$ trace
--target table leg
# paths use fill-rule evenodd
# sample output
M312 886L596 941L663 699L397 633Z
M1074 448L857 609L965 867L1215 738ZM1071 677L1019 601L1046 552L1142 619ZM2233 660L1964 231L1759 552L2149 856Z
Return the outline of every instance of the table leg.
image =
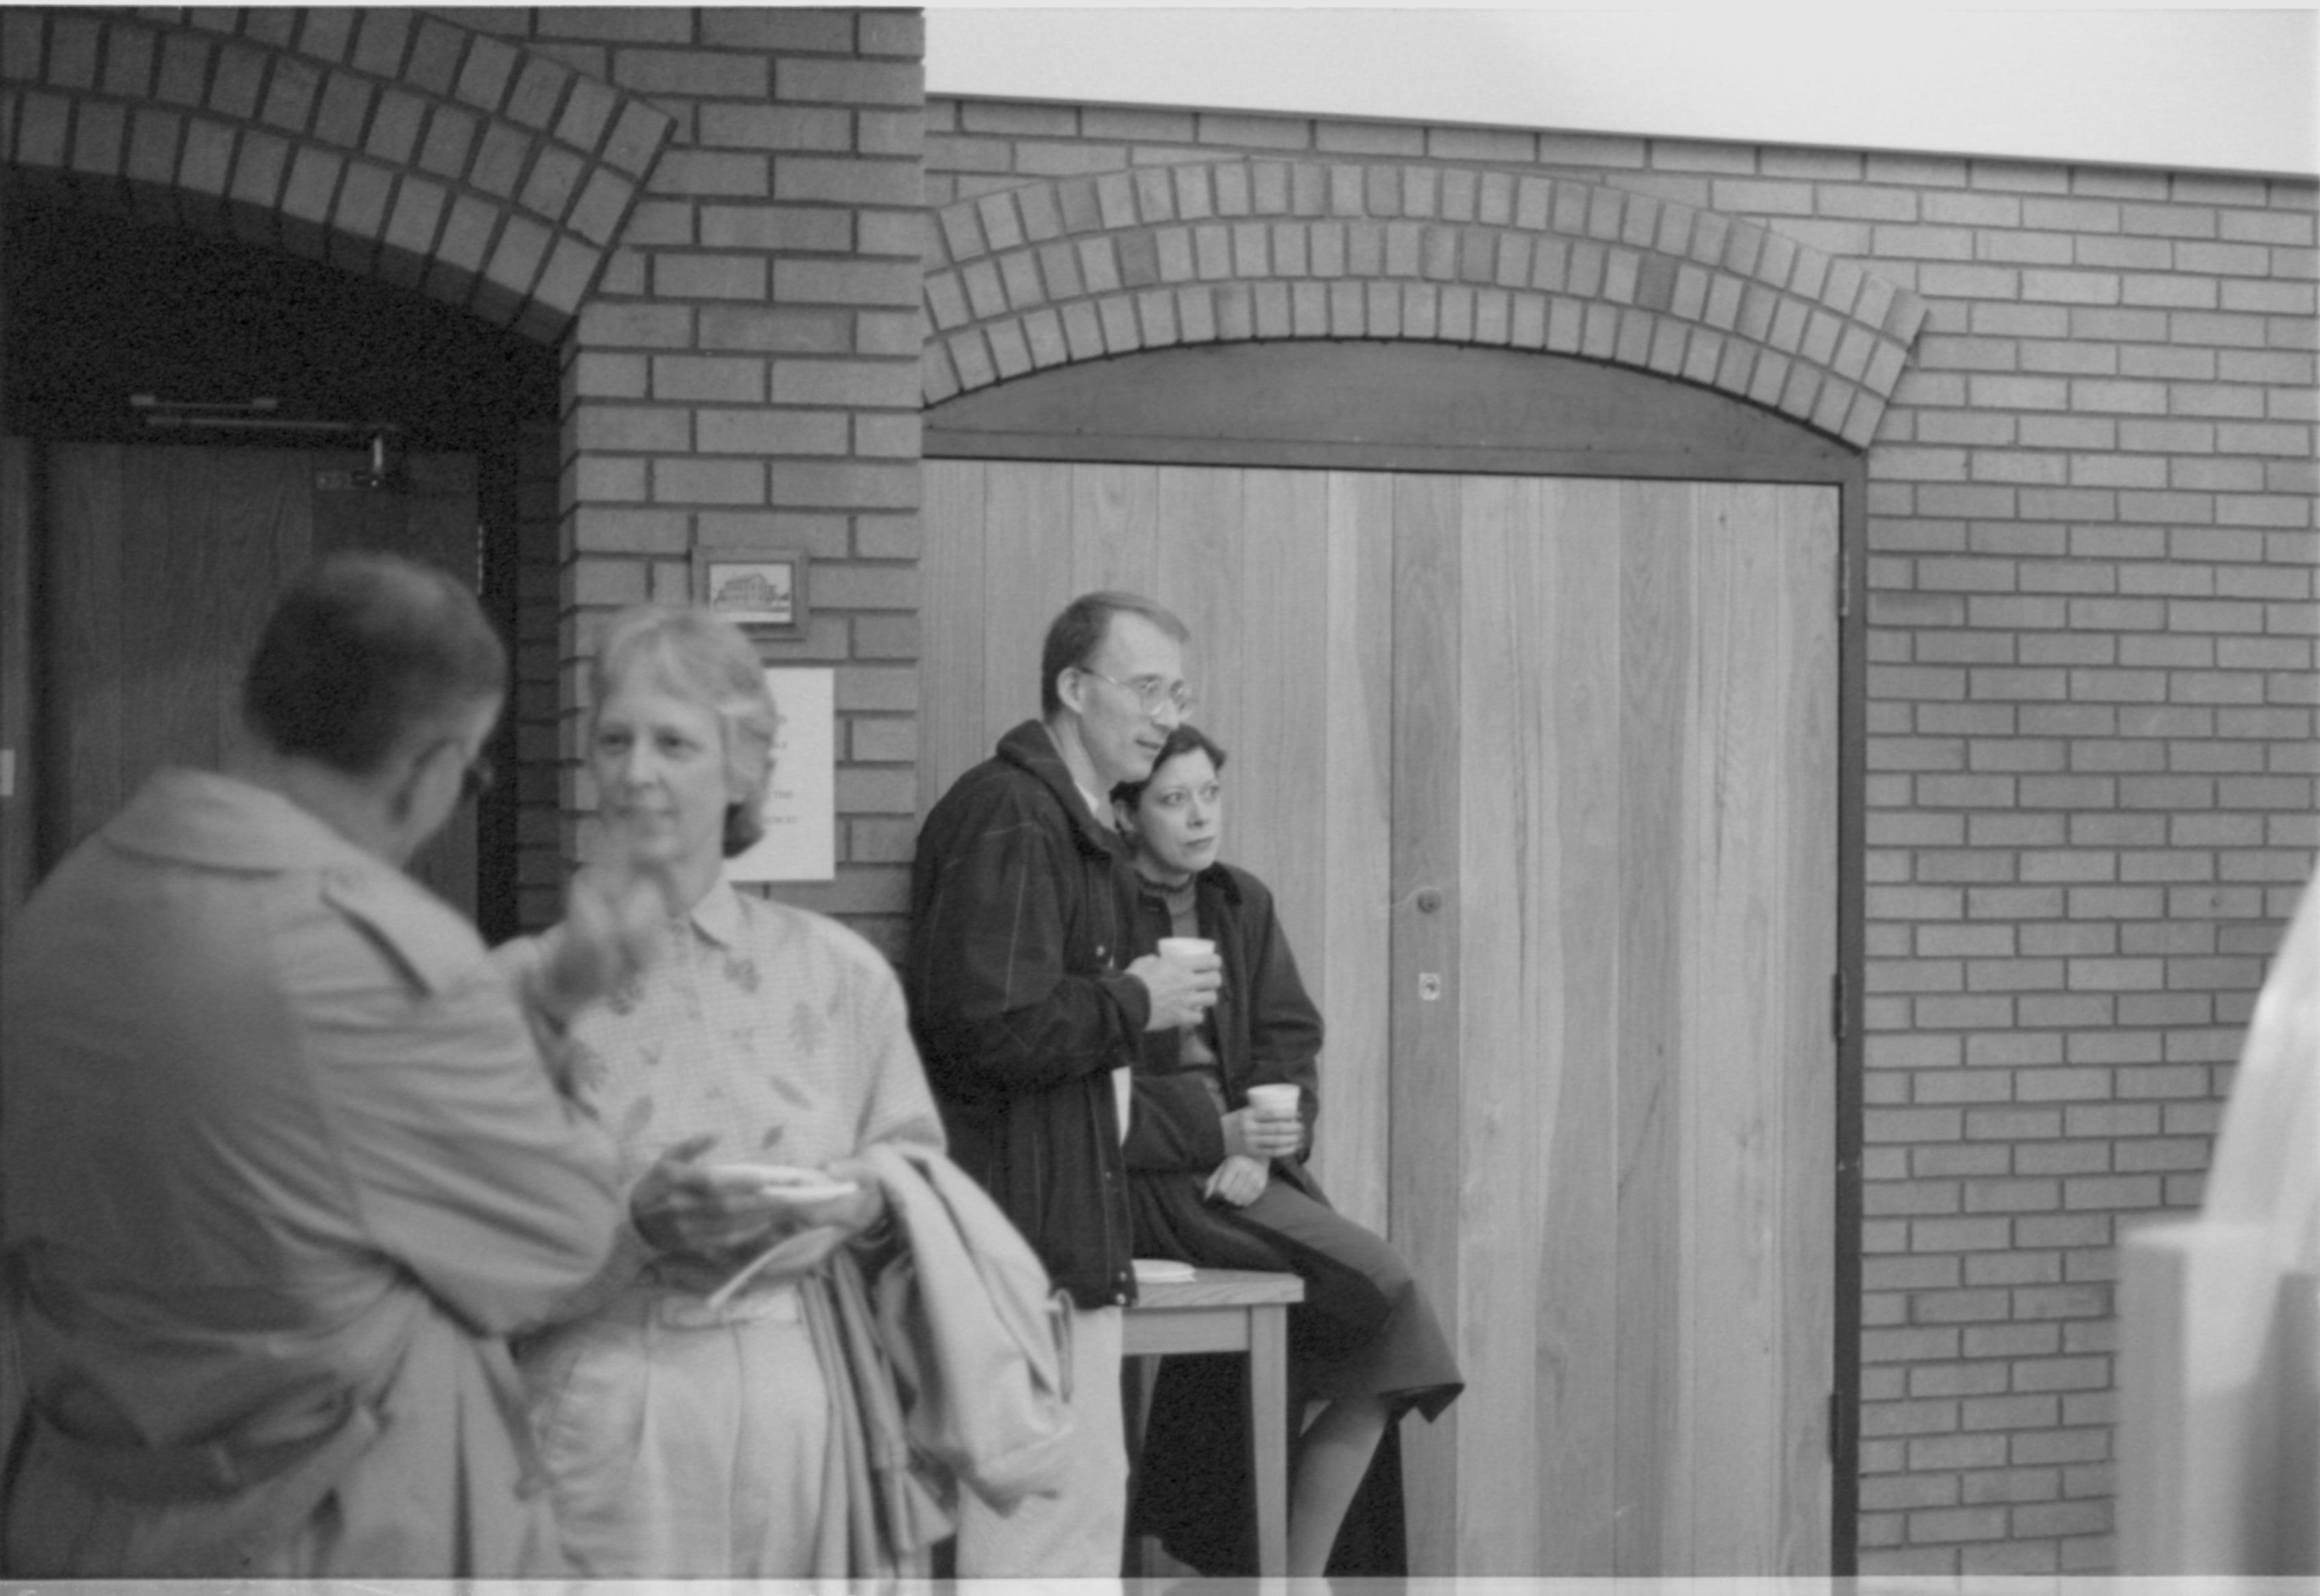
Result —
M1144 1480L1143 1453L1156 1380L1163 1361L1158 1356L1129 1355L1123 1357L1124 1427L1129 1473L1128 1494L1131 1520ZM1123 1574L1129 1579L1151 1579L1158 1573L1148 1539L1128 1530L1123 1553Z
M1257 1565L1260 1575L1285 1575L1287 1555L1288 1474L1286 1311L1281 1304L1252 1306L1249 1310L1249 1376L1252 1475L1257 1536Z

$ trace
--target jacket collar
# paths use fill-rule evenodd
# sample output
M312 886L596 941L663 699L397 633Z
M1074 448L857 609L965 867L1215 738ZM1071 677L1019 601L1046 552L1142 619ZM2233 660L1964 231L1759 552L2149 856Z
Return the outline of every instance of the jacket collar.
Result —
M332 868L381 869L393 866L351 842L315 815L279 793L216 772L169 766L155 773L115 817L101 831L109 845L140 854L213 868L261 872Z
M1198 893L1217 894L1229 903L1237 906L1243 899L1243 892L1237 874L1220 859L1194 875L1192 880ZM1146 896L1160 897L1166 890L1137 872L1138 891Z
M997 746L997 757L1030 775L1050 791L1065 812L1074 839L1083 851L1125 858L1125 845L1114 831L1097 823L1088 811L1086 802L1044 722L1035 719L1023 722L1008 732Z

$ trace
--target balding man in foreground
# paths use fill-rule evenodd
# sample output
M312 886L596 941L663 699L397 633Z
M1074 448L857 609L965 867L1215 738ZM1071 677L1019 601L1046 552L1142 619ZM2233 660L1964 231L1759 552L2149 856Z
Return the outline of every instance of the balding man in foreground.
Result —
M618 1215L609 1142L564 1096L542 1051L562 1014L625 968L630 946L611 905L594 905L595 931L524 1001L493 966L474 928L401 868L487 775L482 752L505 695L506 653L472 595L447 575L386 557L350 556L321 564L286 593L266 627L243 684L249 745L222 773L168 768L63 862L30 901L5 984L5 1061L0 1061L0 1228L30 1400L9 1451L4 1563L20 1577L443 1577L557 1573L562 1567L545 1495L533 1488L521 1393L503 1339L592 1275L611 1247Z

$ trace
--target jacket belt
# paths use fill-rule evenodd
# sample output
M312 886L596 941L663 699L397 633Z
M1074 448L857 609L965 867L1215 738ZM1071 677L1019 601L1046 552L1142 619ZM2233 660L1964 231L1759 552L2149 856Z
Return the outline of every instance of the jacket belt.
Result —
M147 1502L178 1502L233 1496L308 1464L343 1465L365 1451L380 1432L381 1424L368 1408L349 1394L341 1398L322 1427L312 1435L277 1443L248 1444L231 1441L161 1447L89 1442L68 1434L35 1407L32 1418L41 1455L110 1496Z

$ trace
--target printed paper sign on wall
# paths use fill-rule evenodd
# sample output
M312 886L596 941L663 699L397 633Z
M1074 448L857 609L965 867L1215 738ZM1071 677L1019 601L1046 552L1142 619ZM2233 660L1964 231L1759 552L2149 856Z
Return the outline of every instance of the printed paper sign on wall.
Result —
M827 881L834 878L834 673L830 668L768 667L764 675L781 719L775 745L773 777L764 803L765 837L748 852L728 862L729 877L737 882Z

